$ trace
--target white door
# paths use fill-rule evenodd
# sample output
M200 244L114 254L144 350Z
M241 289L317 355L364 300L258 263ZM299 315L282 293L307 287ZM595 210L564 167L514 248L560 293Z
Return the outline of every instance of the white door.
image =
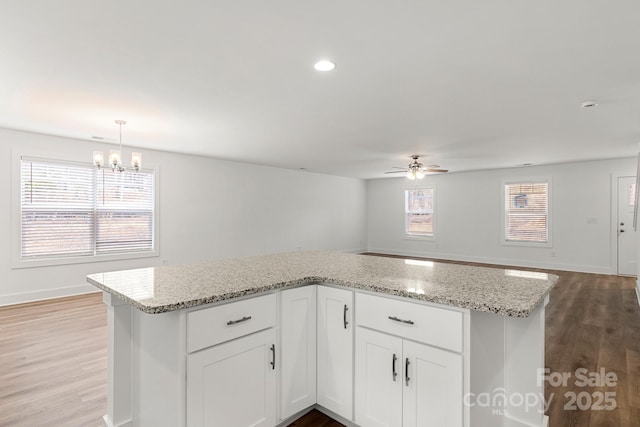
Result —
M187 358L187 426L192 427L270 427L276 425L276 382L274 356L275 330L271 328L239 339L190 354Z
M322 406L349 420L353 420L353 330L353 292L324 286L318 286L317 291L318 304L317 379L317 402Z
M316 403L316 286L306 286L298 288L286 290L281 293L281 365L280 373L281 377L281 394L282 398L281 419L285 419Z
M356 374L355 379L356 401L356 425L363 427L402 427L403 364L402 351L403 339L359 327L356 333Z
M618 180L618 219L617 225L618 243L618 275L637 275L637 234L633 228L633 220L635 193L636 177L620 177Z
M459 427L463 425L463 394L462 355L405 340L403 344L403 417L403 427L418 427L427 426L450 427Z

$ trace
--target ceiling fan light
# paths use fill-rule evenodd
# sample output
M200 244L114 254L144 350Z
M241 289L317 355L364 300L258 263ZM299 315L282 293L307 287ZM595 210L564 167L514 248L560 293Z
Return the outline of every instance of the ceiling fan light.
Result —
M417 179L423 179L425 177L425 173L421 170L417 170L415 173Z
M408 170L406 174L406 177L411 180L415 180L416 176L415 172L412 170Z

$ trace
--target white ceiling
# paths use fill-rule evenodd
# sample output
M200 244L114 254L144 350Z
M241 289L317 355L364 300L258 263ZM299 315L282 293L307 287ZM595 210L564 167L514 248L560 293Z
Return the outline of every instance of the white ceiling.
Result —
M116 142L118 131L114 119L128 120L123 133L124 144L362 178L380 177L393 166L406 166L412 153L427 155L422 161L456 171L630 156L636 154L640 137L640 3L636 0L414 0L410 1L352 0L172 0L1 0L0 5L0 127L92 140L97 135ZM320 73L312 68L318 58L330 58L338 64L334 72ZM580 102L594 99L600 106L582 110Z

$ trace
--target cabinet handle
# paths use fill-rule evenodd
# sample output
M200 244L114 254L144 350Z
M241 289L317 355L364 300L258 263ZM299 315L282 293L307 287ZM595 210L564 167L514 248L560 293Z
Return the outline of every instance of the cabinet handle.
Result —
M396 364L397 358L396 354L393 354L392 363L392 371L393 381L396 382L397 373L396 368Z
M343 313L343 319L344 329L347 329L348 324L347 315L348 307L345 303Z
M276 355L275 344L273 344L270 348L270 349L272 352L272 360L270 363L271 367L272 365L272 370L275 370L275 365Z
M249 320L253 317L251 316L245 316L240 319L236 320L231 320L227 322L227 324L228 326L244 322Z
M405 361L405 381L407 388L409 385L410 378L409 375L409 367L410 361L409 363L409 358L406 358Z
M399 322L412 325L415 323L411 320L407 320L401 319L395 316L388 316L388 319L398 322Z

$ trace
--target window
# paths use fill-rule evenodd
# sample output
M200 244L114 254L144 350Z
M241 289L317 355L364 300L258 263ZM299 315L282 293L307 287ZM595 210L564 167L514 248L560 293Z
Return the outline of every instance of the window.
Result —
M115 172L110 169L97 169L90 165L22 157L20 163L20 261L60 258L92 257L116 254L154 253L154 173L150 170Z
M423 188L421 189L415 189L405 190L405 233L410 236L419 236L434 237L434 231L433 188Z
M540 244L550 244L549 233L549 181L540 181L538 182L516 182L504 184L504 242Z

